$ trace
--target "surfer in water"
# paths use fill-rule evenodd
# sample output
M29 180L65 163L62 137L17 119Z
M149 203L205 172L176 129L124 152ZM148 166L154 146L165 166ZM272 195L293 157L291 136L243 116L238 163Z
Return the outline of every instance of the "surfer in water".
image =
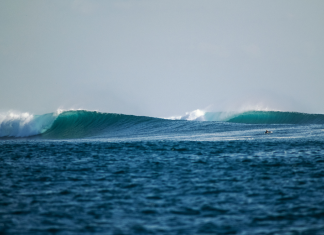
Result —
M265 134L268 134L272 132L267 130L266 129Z

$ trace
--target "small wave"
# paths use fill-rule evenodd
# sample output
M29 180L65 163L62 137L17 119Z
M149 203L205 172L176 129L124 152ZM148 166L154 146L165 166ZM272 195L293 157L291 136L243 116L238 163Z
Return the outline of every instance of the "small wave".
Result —
M294 112L271 111L246 111L248 112L241 113L228 118L228 122L242 123L253 124L324 124L324 114L313 114Z
M196 111L189 112L182 116L170 119L179 120L204 121L216 121L237 123L254 124L324 124L324 114L312 114L296 112L273 111L257 110L248 111L244 111L236 112L238 111L226 112L206 112L199 110L194 110Z

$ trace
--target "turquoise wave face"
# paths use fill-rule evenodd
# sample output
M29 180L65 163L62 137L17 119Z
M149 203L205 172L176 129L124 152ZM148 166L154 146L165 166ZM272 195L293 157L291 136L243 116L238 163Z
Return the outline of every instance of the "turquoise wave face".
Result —
M152 118L148 117L118 114L109 113L105 113L86 111L66 111L59 115L51 127L41 136L46 137L74 138L78 138L97 135L107 132L116 132L129 129L135 126L144 126L149 124L156 120L165 121L162 119Z

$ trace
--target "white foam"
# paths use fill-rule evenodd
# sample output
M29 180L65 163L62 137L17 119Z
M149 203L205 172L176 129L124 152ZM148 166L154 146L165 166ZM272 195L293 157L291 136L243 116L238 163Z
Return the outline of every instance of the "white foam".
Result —
M205 121L205 120L204 116L206 112L202 110L198 109L190 112L186 112L186 114L182 116L175 116L167 118L165 119L178 120L190 120L201 121Z
M214 115L205 115L207 111L205 110L197 109L193 111L190 112L186 112L185 115L181 116L174 116L164 119L179 120L201 121L227 121L232 118L245 112L252 111L280 111L280 110L272 108L260 102L258 103L250 104L248 103L235 106L232 105L222 109L221 111L211 112Z
M52 113L41 115L35 115L25 112L26 113L21 113L13 111L7 111L9 112L0 113L0 137L24 137L36 135L43 133L50 128L56 118L60 113L59 111Z

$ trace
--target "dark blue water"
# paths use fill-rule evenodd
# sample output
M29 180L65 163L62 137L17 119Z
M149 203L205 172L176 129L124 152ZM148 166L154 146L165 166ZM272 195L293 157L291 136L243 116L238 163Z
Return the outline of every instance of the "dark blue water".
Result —
M91 132L88 128L92 121L80 128L80 123L67 131L73 124L57 127L50 132L32 137L18 138L1 138L0 143L0 233L5 234L213 234L324 234L324 125L320 124L293 125L289 124L252 124L209 122L172 121L156 119L144 118L131 125L128 121L121 123L117 121ZM272 134L264 134L265 129L272 130ZM57 136L57 130L64 131L62 136Z

